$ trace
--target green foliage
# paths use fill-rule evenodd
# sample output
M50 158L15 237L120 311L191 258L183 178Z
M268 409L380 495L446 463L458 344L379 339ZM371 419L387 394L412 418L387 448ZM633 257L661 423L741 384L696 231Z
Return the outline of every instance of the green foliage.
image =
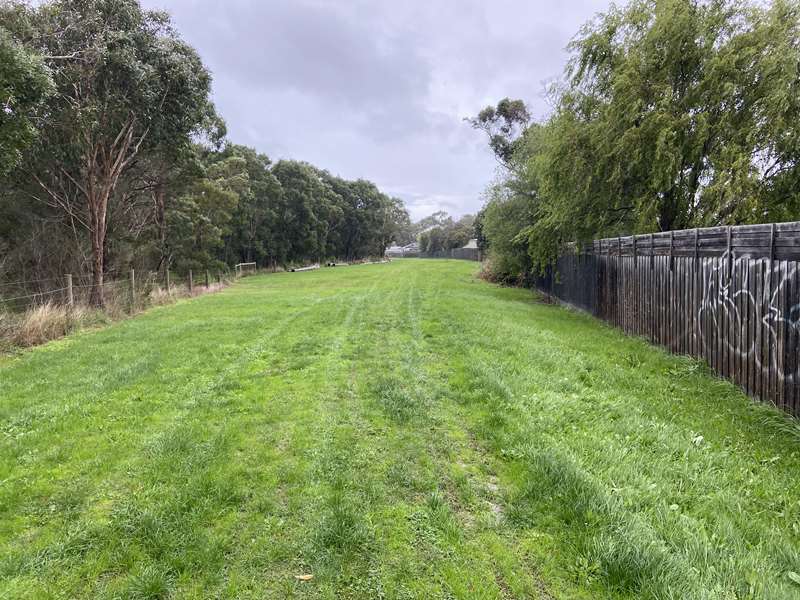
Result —
M528 250L528 238L526 234L526 228L533 218L533 206L530 198L520 194L511 194L506 186L496 186L490 190L491 199L480 213L481 233L484 240L492 240L488 250L488 255L492 272L500 281L515 282L529 274L532 266Z
M216 270L246 261L271 266L333 258L356 259L381 254L392 240L410 236L410 220L401 200L384 195L371 181L346 181L305 163L285 160L275 164L253 149L226 142L226 127L210 100L211 76L194 49L182 40L164 13L143 10L138 0L54 0L33 4L11 0L0 4L0 176L4 176L0 190L0 280L60 277L67 271L79 276L90 270L96 290L106 275L116 276L134 266L138 272L176 270Z
M0 176L5 175L21 161L23 151L31 144L37 133L34 120L38 110L53 90L53 86L50 74L40 57L28 51L14 41L5 29L0 24Z
M791 220L800 217L800 4L795 0L775 0L766 5L740 1L634 0L625 6L615 6L588 23L569 46L572 56L564 81L550 88L554 112L542 125L531 126L515 145L507 182L513 193L533 196L536 208L528 222L529 253L537 266L550 262L565 241L584 242L596 237L703 226ZM535 129L535 144L525 138Z
M271 162L268 157L250 148L229 143L224 151L224 155L239 156L245 163L249 186L245 193L241 194L232 217L231 229L225 240L225 262L256 262L260 264L274 264L278 258L285 255L286 249L279 245L282 238L278 218L282 196L281 184L270 170Z
M221 292L153 310L102 329L83 332L0 361L0 476L0 597L135 598L413 598L726 599L794 598L800 557L797 426L773 408L753 405L743 393L685 357L676 357L575 312L532 301L528 291L476 282L474 262L408 260L390 264L249 277Z
M132 146L119 156L126 160L132 154L167 144L183 144L207 117L210 77L195 51L178 37L165 14L143 11L137 0L95 0L77 3L56 0L25 11L24 27L14 17L13 5L0 15L4 24L15 29L11 32L19 42L41 55L50 68L57 90L48 98L46 127L41 127L41 142L33 159L53 161L58 170L74 168L68 159L79 160L85 151L106 150L115 160L125 137L130 137Z
M456 221L444 211L439 211L423 219L416 224L416 229L421 230L417 237L421 253L435 253L463 247L475 236L475 216L466 214Z
M154 152L187 145L193 135L208 121L210 76L196 52L179 38L164 14L144 11L137 0L90 0L79 2L54 0L33 6L11 1L0 6L0 25L9 31L15 42L41 57L50 69L55 92L46 97L35 143L24 155L17 178L25 196L58 210L68 219L77 237L78 225L90 246L94 304L103 304L100 289L105 274L108 230L114 228L115 201L123 212L130 211L135 196L124 189L134 187L132 173L137 161Z
M348 181L302 162L283 160L271 166L268 158L247 148L230 145L223 153L241 155L247 160L250 188L241 198L225 248L226 261L255 261L262 263L286 265L292 263L338 259L350 260L382 255L386 247L400 235L409 222L408 214L401 201L383 194L373 183L364 180Z
M235 155L221 157L211 154L207 159L208 165L203 176L192 182L184 194L178 198L168 211L167 216L169 238L176 241L173 252L177 269L183 273L193 268L197 273L203 270L218 270L225 265L216 259L224 243L224 237L229 234L232 219L241 199L250 193L250 185L245 159Z
M484 131L488 137L490 146L498 161L506 167L510 167L518 147L519 138L531 120L531 116L524 102L518 99L514 100L503 98L496 107L488 106L480 111L477 117L467 119L473 128Z

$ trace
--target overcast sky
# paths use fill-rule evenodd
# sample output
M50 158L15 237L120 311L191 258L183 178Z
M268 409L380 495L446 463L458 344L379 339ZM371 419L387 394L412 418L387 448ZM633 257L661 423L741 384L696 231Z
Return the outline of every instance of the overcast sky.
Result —
M455 215L476 212L482 204L482 192L495 175L495 163L482 136L462 120L504 97L523 98L539 118L549 111L542 93L544 83L560 75L567 57L564 48L582 24L609 5L608 0L327 0L143 0L144 6L169 10L183 37L197 49L214 76L214 100L227 122L231 141L254 147L274 160L282 158L303 159L342 177L370 179L386 192L403 198L415 220L441 208Z

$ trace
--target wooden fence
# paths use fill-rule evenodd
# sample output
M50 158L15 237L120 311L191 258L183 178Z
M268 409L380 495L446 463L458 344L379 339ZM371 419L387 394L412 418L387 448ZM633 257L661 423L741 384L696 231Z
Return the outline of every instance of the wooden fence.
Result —
M738 384L752 397L769 402L796 416L800 416L800 268L800 222L698 229L597 240L581 252L574 248L560 257L554 270L536 280L537 287L618 327L630 334L642 336L677 353L690 355L705 360L714 371Z
M419 254L419 257L426 258L440 258L455 259L477 261L481 260L480 250L476 248L457 248L453 249Z

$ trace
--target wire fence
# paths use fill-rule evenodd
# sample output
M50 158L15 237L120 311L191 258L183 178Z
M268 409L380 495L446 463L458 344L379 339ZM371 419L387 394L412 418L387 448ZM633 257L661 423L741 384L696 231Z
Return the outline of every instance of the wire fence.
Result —
M160 300L167 296L182 296L202 293L221 286L237 278L264 273L270 273L290 269L273 264L260 266L253 262L235 264L234 269L193 271L177 274L167 271L142 273L132 270L127 273L109 273L101 284L94 283L90 274L65 274L61 276L4 281L0 280L0 314L14 314L23 313L33 308L50 304L64 306L100 304L126 308L131 307L137 308L148 304L149 300ZM374 261L360 260L348 264L370 263ZM341 260L331 264L344 264Z
M21 313L36 307L48 304L71 306L73 305L110 304L134 307L139 306L155 295L190 295L205 291L214 286L218 286L233 279L236 275L229 271L217 271L212 275L210 271L203 271L199 277L190 270L185 275L179 276L169 272L149 272L144 274L131 270L126 276L107 279L99 284L94 283L88 275L74 276L68 273L60 277L38 278L26 280L0 281L0 313Z

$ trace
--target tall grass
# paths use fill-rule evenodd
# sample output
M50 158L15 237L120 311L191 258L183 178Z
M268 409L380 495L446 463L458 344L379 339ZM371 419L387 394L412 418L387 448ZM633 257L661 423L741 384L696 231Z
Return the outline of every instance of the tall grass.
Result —
M172 286L169 291L159 285L149 286L136 295L132 304L129 289L108 288L104 295L104 304L102 308L93 307L83 302L79 302L71 306L51 301L33 306L20 313L0 312L0 351L9 351L15 348L26 348L42 344L65 336L79 330L108 324L128 317L154 306L159 306L173 303L181 299L217 292L228 286L228 280L206 286L196 285L191 293L186 285Z

